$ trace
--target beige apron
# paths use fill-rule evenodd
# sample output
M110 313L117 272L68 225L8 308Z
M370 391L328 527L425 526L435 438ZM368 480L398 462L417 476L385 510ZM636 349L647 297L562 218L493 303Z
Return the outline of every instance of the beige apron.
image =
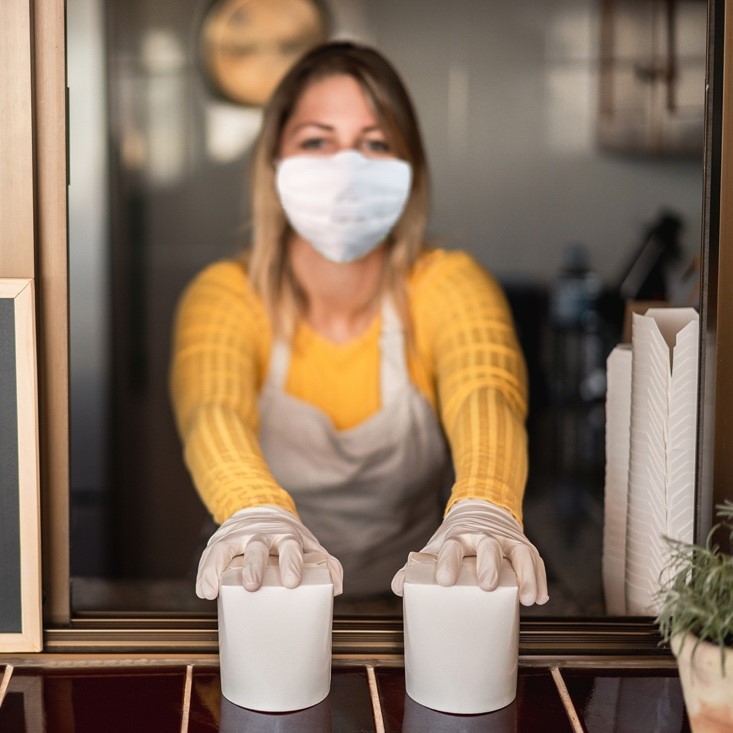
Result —
M321 410L284 392L291 352L285 341L274 342L268 375L260 399L260 443L267 463L278 483L292 495L302 520L330 553L336 556L344 567L344 595L354 597L372 596L388 592L393 574L405 563L408 553L423 547L440 522L444 500L452 479L449 451L435 412L409 379L405 353L405 340L402 324L390 303L382 308L380 371L381 408L377 413L351 429L337 430Z

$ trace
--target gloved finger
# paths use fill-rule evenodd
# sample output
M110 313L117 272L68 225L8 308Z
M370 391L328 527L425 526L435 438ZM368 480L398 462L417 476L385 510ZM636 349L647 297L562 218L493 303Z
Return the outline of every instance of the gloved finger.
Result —
M513 547L509 548L507 554L510 561L517 576L519 591L519 599L521 604L527 606L533 605L537 598L538 586L533 555L536 553L530 546L522 543L517 543Z
M343 593L343 569L339 560L335 557L327 553L326 558L327 565L333 582L333 595L337 596Z
M406 571L406 566L403 566L394 576L391 582L391 588L394 594L398 596L402 597L404 593L404 586Z
M303 550L301 542L294 535L288 535L277 542L277 549L279 556L279 563L282 585L287 588L295 588L301 583L304 562L303 557Z
M502 549L500 544L495 538L485 534L478 542L476 550L477 554L477 572L478 584L483 590L492 591L498 586L501 566L503 555Z
M535 574L537 581L537 588L535 601L538 605L542 605L548 602L549 598L548 586L545 565L543 560L537 551L534 556Z
M196 583L196 593L199 598L213 600L218 596L221 575L234 557L242 552L241 547L238 543L219 541L206 548L202 554L199 564Z
M440 586L450 586L454 585L457 579L464 553L463 544L457 539L447 539L442 545L439 550L437 558L436 575L436 580Z
M542 605L548 602L549 598L547 579L545 565L539 553L532 544L522 546L524 551L528 551L531 557L533 569L533 576L535 584L535 592L533 600L522 601L524 605L530 605L534 603Z
M248 591L256 591L261 587L270 551L271 540L267 537L262 535L255 535L249 541L244 550L243 566L241 575L243 587Z

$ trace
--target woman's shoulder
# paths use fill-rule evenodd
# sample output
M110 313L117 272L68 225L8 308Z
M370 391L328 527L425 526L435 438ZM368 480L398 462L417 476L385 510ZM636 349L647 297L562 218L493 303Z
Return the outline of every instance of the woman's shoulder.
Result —
M246 266L242 260L227 259L214 262L206 266L195 275L185 288L179 301L179 312L185 318L207 317L226 320L230 318L253 323L259 329L267 319L262 301L254 289L248 276Z
M207 265L194 276L191 282L192 285L200 284L228 286L241 288L249 286L249 281L244 263L240 260L232 259L223 259L211 263Z
M234 259L221 259L206 266L195 275L189 283L186 289L186 295L210 293L215 293L222 298L230 298L234 300L249 300L253 298L258 300L252 287L245 264L242 260Z

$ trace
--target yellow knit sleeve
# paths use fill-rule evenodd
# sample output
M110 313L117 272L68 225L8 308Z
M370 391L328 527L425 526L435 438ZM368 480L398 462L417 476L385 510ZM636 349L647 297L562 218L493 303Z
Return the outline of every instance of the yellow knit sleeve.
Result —
M458 500L473 498L485 499L508 509L521 521L523 496L527 475L527 438L525 424L527 409L527 387L526 366L516 335L508 303L498 283L466 253L437 251L428 254L416 269L411 288L411 304L417 350L431 366L441 421L451 448L456 475L447 510Z
M216 521L220 523L242 508L267 504L276 505L295 512L294 500L276 483L265 462L257 440L259 419L257 399L271 342L269 322L258 298L251 289L243 267L235 262L221 262L210 266L197 276L184 292L179 302L174 323L170 386L171 400L178 430L183 444L184 458L199 494Z

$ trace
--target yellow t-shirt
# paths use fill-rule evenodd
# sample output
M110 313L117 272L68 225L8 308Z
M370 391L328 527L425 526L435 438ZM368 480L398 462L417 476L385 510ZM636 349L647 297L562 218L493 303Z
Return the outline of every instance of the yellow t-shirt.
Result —
M411 380L435 408L450 445L456 476L448 506L461 499L482 497L508 509L519 519L527 470L526 419L527 403L526 369L506 300L497 282L466 253L435 250L423 254L410 275L407 292L416 349L407 356ZM241 508L269 504L297 511L291 496L274 481L258 446L258 395L267 373L272 339L270 321L240 262L222 261L209 266L192 281L180 300L175 323L170 383L172 402L188 468L205 505L219 523ZM302 322L296 329L285 388L289 393L323 410L338 430L353 427L379 410L379 337L382 319L378 315L363 335L344 345L333 344Z
M292 355L285 386L286 392L317 407L330 417L332 424L339 430L349 429L374 414L380 408L380 364L379 343L382 315L375 318L364 334L344 344L338 344L328 340L304 322L298 325L293 338Z

